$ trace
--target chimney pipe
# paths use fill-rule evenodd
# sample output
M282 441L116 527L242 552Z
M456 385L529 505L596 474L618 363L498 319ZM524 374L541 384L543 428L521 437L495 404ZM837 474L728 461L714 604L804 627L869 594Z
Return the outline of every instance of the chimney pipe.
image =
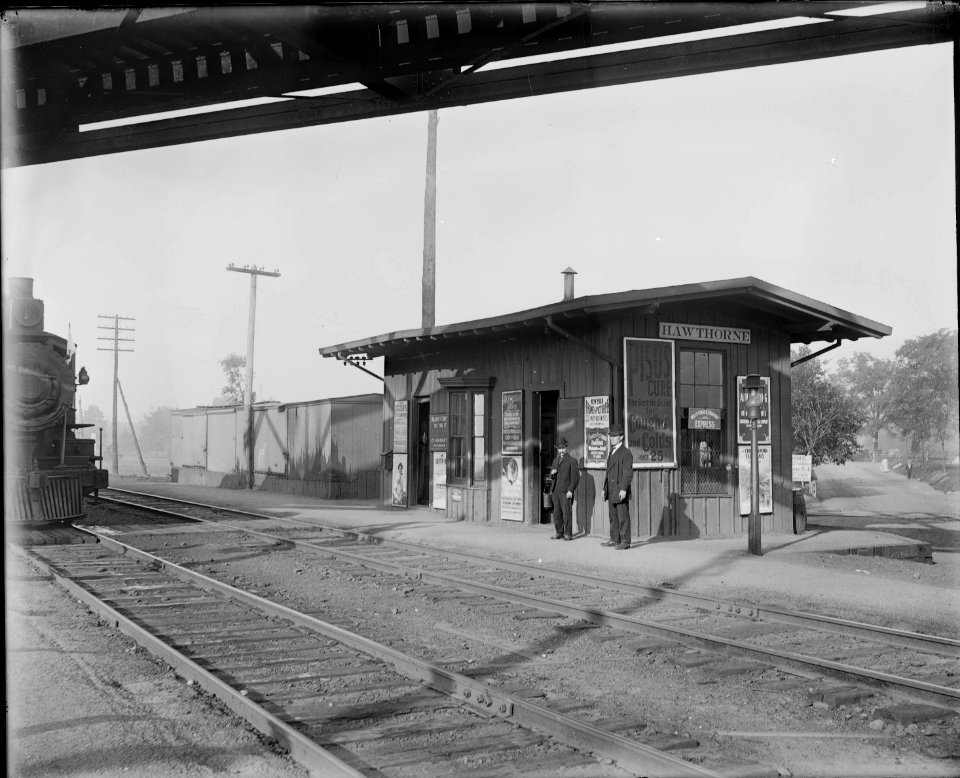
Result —
M561 272L564 276L564 300L570 300L574 299L574 276L578 273L570 267Z
M33 289L34 279L27 277L12 277L8 279L9 295L11 299L34 299Z

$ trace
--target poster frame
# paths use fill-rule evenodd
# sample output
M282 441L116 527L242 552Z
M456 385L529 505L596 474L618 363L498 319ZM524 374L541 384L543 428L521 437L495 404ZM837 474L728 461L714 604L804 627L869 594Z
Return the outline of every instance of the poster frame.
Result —
M502 453L501 457L500 504L500 519L506 521L523 522L525 512L523 463L521 454ZM512 470L514 480L510 480L508 470L510 461L514 463ZM506 500L508 497L512 498L508 504Z
M609 395L593 395L584 397L583 457L585 469L605 469L609 451L609 432L611 399ZM591 435L595 436L600 434L604 435L604 454L602 458L595 458L590 456L590 443Z
M633 451L630 440L628 399L630 396L628 362L628 347L631 342L640 342L660 344L668 348L670 357L671 414L670 412L671 456L671 461L639 461L634 457L633 469L662 469L677 468L679 463L677 454L678 438L676 384L676 346L675 341L668 339L655 338L623 337L623 414L625 435L624 444Z
M522 454L523 450L523 390L509 390L501 392L501 454ZM509 428L513 432L513 427L507 427L507 410L516 405L519 411L516 426L517 440L516 444L507 440L507 432Z

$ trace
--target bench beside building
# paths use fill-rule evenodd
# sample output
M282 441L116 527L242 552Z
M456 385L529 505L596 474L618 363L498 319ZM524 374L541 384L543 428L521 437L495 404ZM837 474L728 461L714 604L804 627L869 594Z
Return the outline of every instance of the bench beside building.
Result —
M890 335L886 326L752 277L575 298L569 270L564 300L538 308L467 322L391 333L319 349L321 356L359 362L384 358L384 503L400 507L431 506L452 518L479 522L520 521L533 524L549 521L543 485L561 435L582 467L575 508L576 532L603 536L608 532L608 510L602 498L607 427L614 422L624 424L635 461L631 505L634 536L705 537L747 533L749 448L749 426L741 419L742 377L759 373L767 387L765 413L760 425L762 530L793 532L790 345L824 343L831 349L843 341Z

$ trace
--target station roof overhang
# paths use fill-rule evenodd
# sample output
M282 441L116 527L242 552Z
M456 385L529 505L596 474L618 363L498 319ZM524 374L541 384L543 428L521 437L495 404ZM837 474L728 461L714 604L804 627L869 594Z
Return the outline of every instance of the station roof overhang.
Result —
M796 2L623 2L350 3L304 6L117 8L92 11L29 8L5 11L0 38L2 53L3 167L27 165L235 136L592 88L952 41L958 32L957 2L858 2L821 0Z
M318 349L321 356L347 360L413 356L460 347L466 344L517 337L527 333L583 328L598 318L613 315L654 315L672 304L702 302L720 306L747 319L756 318L787 333L792 344L851 341L889 336L892 331L891 327L752 277L579 297L532 309L473 321L389 333Z

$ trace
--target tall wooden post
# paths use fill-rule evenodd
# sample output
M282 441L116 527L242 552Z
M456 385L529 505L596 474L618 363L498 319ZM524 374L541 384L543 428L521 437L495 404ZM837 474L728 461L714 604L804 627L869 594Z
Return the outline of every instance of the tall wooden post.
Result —
M435 326L435 265L436 243L436 158L438 115L437 109L428 112L428 133L424 211L424 235L422 289L422 327L426 328Z
M280 275L279 271L269 271L253 266L237 267L232 264L227 266L227 271L241 272L250 274L251 278L247 341L245 403L246 426L245 445L247 450L248 488L253 489L255 485L254 471L255 459L255 436L253 408L253 370L255 331L256 293L256 280L258 275L276 277Z
M757 438L758 419L751 419L750 423L751 433L751 509L748 527L748 545L750 553L757 555L762 555L761 544L761 524L759 490L760 486L759 465L759 456Z
M112 408L112 471L115 475L119 473L118 442L118 397L119 379L118 375L119 359L119 353L124 350L132 353L133 349L119 347L121 342L133 342L133 338L120 338L120 332L134 332L134 327L120 327L120 321L134 321L133 317L123 317L116 314L112 315L98 315L99 319L113 320L112 326L98 325L98 329L105 329L114 331L112 337L98 337L97 340L112 341L112 348L96 348L101 351L114 351L114 370Z

